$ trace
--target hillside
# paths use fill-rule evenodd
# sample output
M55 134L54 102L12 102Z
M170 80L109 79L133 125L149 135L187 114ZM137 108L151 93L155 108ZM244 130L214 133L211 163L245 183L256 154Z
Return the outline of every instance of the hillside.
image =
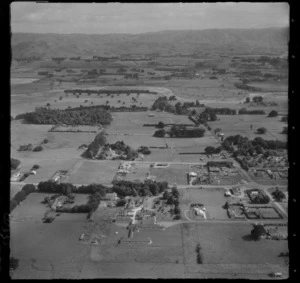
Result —
M40 34L18 33L13 34L11 43L12 47L13 58L22 58L32 56L48 57L61 56L74 56L111 55L128 53L137 54L144 54L158 52L161 54L188 53L204 53L209 52L234 53L238 54L245 53L267 54L268 53L286 53L288 41L288 29L284 28L270 28L268 29L219 29L184 31L167 31L139 34L109 34L105 35L87 34Z

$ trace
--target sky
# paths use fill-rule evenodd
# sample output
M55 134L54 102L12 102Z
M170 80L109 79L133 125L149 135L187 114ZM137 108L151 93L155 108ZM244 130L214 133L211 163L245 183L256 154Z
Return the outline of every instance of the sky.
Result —
M130 33L134 34L139 33L154 32L164 30L196 30L218 28L254 28L289 27L289 5L286 3L233 3L229 2L223 3L83 3L45 3L23 2L13 2L11 5L11 29L13 33L17 32L42 33L58 33L65 34L74 33L97 34L122 33Z

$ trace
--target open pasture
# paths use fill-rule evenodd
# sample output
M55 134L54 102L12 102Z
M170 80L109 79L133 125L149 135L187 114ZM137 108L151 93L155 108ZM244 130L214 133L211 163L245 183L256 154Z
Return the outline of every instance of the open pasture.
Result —
M159 181L166 181L170 184L185 185L187 184L187 174L189 171L189 165L184 164L178 165L180 164L170 164L169 167L163 168L150 168L150 174L156 176L156 180Z
M65 182L69 182L75 184L88 184L97 183L106 184L110 184L116 172L118 167L118 163L111 161L106 160L104 161L86 161L86 160L82 162L81 166L74 171L71 175Z
M250 232L252 228L251 224L231 223L224 223L216 225L210 222L195 224L182 224L184 254L187 271L193 273L221 273L222 276L235 273L238 275L238 278L244 278L253 274L259 274L266 277L271 271L281 272L286 276L288 272L288 268L285 263L284 258L277 256L282 252L288 251L288 245L287 241L280 241L266 240L254 241L250 239ZM195 250L198 243L200 244L203 263L197 265L197 255Z
M124 177L124 180L133 181L138 180L143 181L145 180L147 176L147 172L149 172L149 164L138 163L134 165L134 168L132 172L128 174Z
M76 164L78 161L78 159L61 159L58 157L55 159L50 159L30 158L22 159L21 162L21 167L23 171L29 170L33 167L32 166L36 164L40 166L40 167L37 171L36 169L37 174L35 175L31 175L23 181L29 183L38 183L42 181L46 181L50 179L54 174L56 171L61 170L66 170L70 172Z
M280 121L280 117L272 117L274 118L267 117L267 113L266 115L218 115L220 121L210 122L208 123L212 130L217 128L221 128L222 132L225 134L225 138L231 135L237 135L237 134L248 137L249 139L253 139L256 137L261 137L268 140L279 140L286 141L288 135L280 134L286 124ZM261 127L265 127L267 130L266 134L257 134L256 130ZM254 126L251 131L251 125Z

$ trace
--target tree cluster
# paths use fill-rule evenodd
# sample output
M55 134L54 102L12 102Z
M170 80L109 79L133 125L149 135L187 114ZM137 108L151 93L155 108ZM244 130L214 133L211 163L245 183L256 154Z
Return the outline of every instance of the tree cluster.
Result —
M149 147L145 146L139 146L141 147L137 150L140 154L141 153L145 155L147 155L151 154L151 149L150 151Z
M243 108L239 110L238 113L240 115L246 115L244 114L251 115L264 115L265 113L265 111L263 110L249 110L245 108Z
M50 109L41 107L42 108L36 108L35 112L31 112L19 115L15 118L24 119L27 123L34 124L55 124L78 125L98 125L96 124L108 125L112 120L112 116L108 111L103 108L88 109L68 110Z
M286 199L286 195L281 191L277 188L273 193L272 191L272 195L277 202L281 202L282 200Z
M168 133L171 138L175 137L176 138L184 138L199 137L203 137L205 132L205 129L201 128L192 128L188 129L187 127L183 126L179 126L173 125L175 126L172 126Z
M91 143L83 154L82 156L86 158L91 158L89 159L96 157L101 147L105 145L106 143L106 138L103 132L103 131L96 135L96 136L93 142Z
M277 117L278 116L278 112L276 110L272 110L268 115L268 117Z
M248 190L246 191L252 203L257 204L268 204L270 202L270 198L269 197L264 191L260 190L259 189L257 194L251 194L252 190Z
M130 196L139 196L143 197L148 196L155 196L167 190L168 188L168 183L166 182L158 182L150 180L146 180L143 182L133 182L124 180L120 181L115 180L113 183L112 191L116 193L117 193L118 197L125 198L123 197Z

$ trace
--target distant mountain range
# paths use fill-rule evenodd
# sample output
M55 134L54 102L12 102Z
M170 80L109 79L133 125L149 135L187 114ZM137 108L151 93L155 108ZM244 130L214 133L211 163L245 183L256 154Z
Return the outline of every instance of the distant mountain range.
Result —
M288 48L289 28L269 28L267 29L219 29L197 30L166 31L138 34L107 34L103 35L93 34L44 34L22 33L13 33L11 41L13 58L21 58L33 56L47 57L74 56L91 56L96 55L103 56L125 54L146 54L157 52L163 55L183 53L181 54L200 54L213 52L239 54L243 53L254 54L287 53Z

